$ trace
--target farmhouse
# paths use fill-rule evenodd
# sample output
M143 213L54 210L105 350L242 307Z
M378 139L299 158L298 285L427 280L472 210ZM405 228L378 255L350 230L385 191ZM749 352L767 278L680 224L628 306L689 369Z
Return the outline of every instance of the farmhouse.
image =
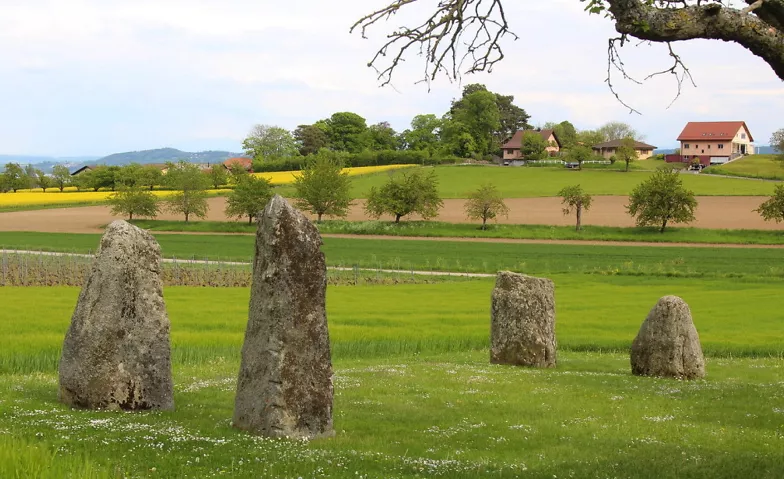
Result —
M744 155L754 154L753 138L747 126L745 121L726 121L722 122L689 122L685 127L677 139L680 143L680 155L668 155L667 162L691 162L696 159L705 166L712 164L722 164Z
M252 161L250 158L240 157L233 157L235 158L230 158L224 161L223 164L225 168L230 169L234 166L237 165L243 168L245 171L252 172Z
M593 148L594 152L600 156L604 157L605 159L609 159L617 154L617 150L621 145L622 140L618 139L594 145ZM638 141L634 141L634 147L639 159L647 159L651 157L656 146L651 145Z
M560 150L562 146L555 132L551 129L544 129L540 130L519 130L502 146L503 160L508 161L518 160L522 157L521 150L522 138L524 134L529 133L539 134L549 145L546 150L550 156L555 156Z
M77 176L83 173L90 171L94 169L94 166L86 165L85 165L73 171L70 175L73 176Z

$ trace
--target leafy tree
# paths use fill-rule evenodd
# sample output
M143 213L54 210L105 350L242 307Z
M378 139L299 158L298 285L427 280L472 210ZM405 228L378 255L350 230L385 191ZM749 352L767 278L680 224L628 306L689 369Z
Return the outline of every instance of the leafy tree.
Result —
M252 175L244 175L234 189L227 197L227 202L225 210L225 214L229 217L234 217L241 218L247 215L248 219L248 224L252 224L253 219L262 211L267 203L273 195L273 191L271 183L266 178L258 178Z
M591 148L595 145L605 142L603 134L595 130L584 130L577 133L576 140L576 144L580 144L587 147Z
M175 214L184 214L186 224L191 216L205 218L209 208L206 190L210 184L206 175L201 172L198 166L181 160L178 164L170 164L166 175L169 186L178 191L164 199L168 211Z
M448 152L463 158L467 158L477 154L478 150L474 136L469 131L467 126L446 116L441 122L441 137L443 141L442 146Z
M35 183L38 187L42 188L43 192L55 185L54 180L48 176L40 169L35 169Z
M531 128L527 121L531 118L524 109L514 105L514 95L503 95L491 92L495 97L495 101L499 114L499 127L492 132L495 139L495 144L500 145L509 138L517 131L523 129ZM452 116L456 110L464 107L463 101L467 96L479 91L489 91L484 84L469 84L464 87L461 99L453 102L450 112Z
M439 131L442 125L442 120L433 114L415 115L411 122L411 128L403 131L401 135L405 148L418 151L428 151L431 155L437 150L439 142Z
M234 162L229 165L228 172L228 176L231 183L235 185L239 184L242 180L248 176L250 176L248 171L238 162Z
M366 121L363 117L355 113L349 112L336 112L328 119L324 120L322 124L326 129L326 133L329 139L331 149L338 151L346 151L352 153L357 153L368 147L366 132L367 128Z
M501 127L499 110L496 95L490 91L480 89L466 95L458 102L453 105L450 116L454 122L464 127L464 132L468 132L474 140L476 154L483 156L496 151L500 144L497 134Z
M8 184L8 180L6 176L4 174L0 174L0 193L4 193L8 192L11 188Z
M62 192L66 186L70 184L71 176L69 170L66 166L60 165L55 165L53 168L52 175L53 181L55 186Z
M141 183L142 166L137 163L130 163L130 164L120 167L116 174L116 184L126 187L134 187Z
M635 148L635 139L628 137L621 140L620 145L617 149L615 155L616 159L625 163L625 171L628 172L630 163L638 159L638 152Z
M329 145L329 139L325 129L315 125L299 125L294 132L293 135L297 144L299 153L303 156L316 153L322 148L327 148Z
M88 182L87 186L91 188L95 191L97 191L101 188L109 188L113 191L115 190L119 176L120 168L116 166L99 166L89 171L89 175L84 180Z
M365 134L367 138L365 142L369 149L377 151L380 150L397 150L399 146L399 141L397 133L388 122L381 122L371 126L366 130Z
M5 183L8 189L10 189L14 192L20 189L25 189L30 187L29 178L26 174L24 169L17 163L6 163L3 175L5 179Z
M570 215L574 210L576 213L576 230L580 232L581 226L582 212L590 209L592 200L592 196L585 192L580 185L578 185L565 187L557 194L562 197L563 211L564 215Z
M279 126L265 125L255 125L249 134L243 141L243 149L248 156L258 161L295 156L299 153L294 136L287 130Z
M775 187L773 195L769 199L762 203L758 209L754 210L759 213L765 221L775 221L776 223L784 221L784 185L779 184Z
M774 148L778 151L777 159L781 162L781 166L784 167L784 129L779 129L772 134L770 140L770 146Z
M153 218L157 216L159 212L159 200L151 191L144 189L139 185L133 186L126 186L122 185L119 190L109 198L109 203L112 207L110 212L114 215L120 215L127 216L129 220L133 220L134 216L149 217Z
M695 220L694 211L697 206L697 202L692 191L686 190L683 186L679 173L668 168L664 167L659 169L646 180L638 185L630 195L627 210L630 215L636 217L637 226L661 225L660 232L664 232L667 223L688 223Z
M547 155L546 149L550 144L542 137L540 133L532 131L527 131L523 133L521 140L521 155L526 160L539 160L544 159Z
M211 183L214 189L217 189L221 186L227 184L229 175L225 167L221 164L213 164L208 173Z
M475 191L469 194L469 198L464 205L467 217L473 219L482 219L482 224L481 229L486 230L486 223L488 219L494 219L500 215L508 216L509 209L505 203L499 191L494 185L488 183L481 186Z
M566 154L567 158L569 161L578 163L580 169L582 168L582 164L586 161L591 159L594 155L592 148L585 146L581 145L577 145L569 149Z
M139 179L138 184L147 187L152 191L154 186L163 184L163 175L161 171L158 167L151 165L143 165L139 173Z
M395 223L399 223L401 217L414 213L418 214L424 219L430 219L437 216L439 208L444 205L438 193L438 184L435 172L431 170L429 174L425 175L419 170L403 171L390 177L386 184L378 188L373 186L368 195L365 207L366 212L370 215L377 218L386 213L395 215Z
M643 138L633 127L626 123L613 121L604 124L595 131L602 135L602 142L606 142L616 140L620 140L626 138L630 138L640 140Z
M571 148L577 144L577 131L573 124L568 121L563 121L559 123L549 122L544 124L544 129L552 129L555 133L564 149L568 149Z
M335 154L324 149L310 159L300 174L295 179L295 194L297 206L302 209L309 211L317 216L317 222L321 221L323 215L342 217L347 216L351 201L350 191L351 187L351 180L347 173L342 171L343 163Z

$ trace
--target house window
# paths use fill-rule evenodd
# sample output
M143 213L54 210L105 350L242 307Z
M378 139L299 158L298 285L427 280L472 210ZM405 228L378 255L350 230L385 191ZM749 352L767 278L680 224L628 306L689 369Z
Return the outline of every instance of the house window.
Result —
M722 149L724 148L724 144L719 144L718 147L718 149Z
M709 143L707 146L707 149L711 149L711 145Z
M684 149L689 149L689 145L688 143L684 143L683 146Z
M745 133L741 133L741 139L746 139L746 135Z

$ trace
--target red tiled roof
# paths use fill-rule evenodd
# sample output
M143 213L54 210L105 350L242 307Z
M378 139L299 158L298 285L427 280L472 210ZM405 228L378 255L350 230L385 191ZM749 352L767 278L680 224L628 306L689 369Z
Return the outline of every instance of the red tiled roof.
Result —
M233 157L235 158L230 158L224 161L223 164L225 167L230 168L232 165L237 164L241 165L246 170L250 171L252 167L252 161L250 158L240 157Z
M752 136L747 126L744 121L730 121L728 122L689 122L685 127L677 139L678 141L713 140L732 140L740 129L744 127L748 135L750 141L754 141Z
M506 149L520 149L521 145L522 137L524 133L536 133L540 134L545 141L549 140L550 135L553 135L559 148L561 147L560 141L555 133L552 129L544 129L540 131L532 130L519 130L513 135L511 139L506 142L502 147Z

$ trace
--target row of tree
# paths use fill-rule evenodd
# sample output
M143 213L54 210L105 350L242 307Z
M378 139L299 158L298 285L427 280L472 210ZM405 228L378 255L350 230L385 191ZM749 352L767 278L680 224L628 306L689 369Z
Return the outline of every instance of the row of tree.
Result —
M501 145L514 135L515 131L534 128L529 124L530 116L522 107L514 104L514 96L494 93L481 84L469 84L463 90L461 98L453 100L448 111L439 116L435 114L423 114L414 116L408 129L398 133L386 122L368 125L366 119L354 112L339 112L309 125L299 125L293 132L278 126L256 124L243 142L245 153L258 162L270 161L313 154L323 148L350 153L369 151L400 150L426 151L430 156L453 156L484 159L500 153ZM578 131L569 121L546 123L542 127L553 129L566 150L582 145L589 149L595 144L623 138L642 139L638 132L625 123L610 122L595 130Z

